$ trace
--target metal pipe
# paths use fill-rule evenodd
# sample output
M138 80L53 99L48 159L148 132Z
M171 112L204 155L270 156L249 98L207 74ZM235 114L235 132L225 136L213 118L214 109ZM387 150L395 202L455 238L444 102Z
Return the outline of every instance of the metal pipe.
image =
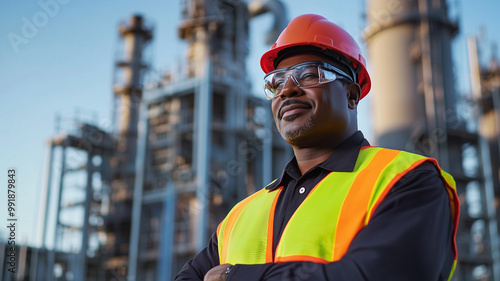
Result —
M46 224L47 224L49 213L49 208L47 208L50 202L51 186L52 176L52 172L53 168L52 163L54 147L52 139L49 142L49 148L46 155L46 160L45 165L46 169L44 173L44 178L42 181L42 188L40 201L41 203L38 221L38 232L37 239L42 239L37 242L37 245L39 245L43 248L47 248L46 241L48 228Z
M478 100L481 98L482 93L482 89L480 71L480 67L478 57L477 43L475 37L472 36L467 39L468 53L470 73L470 77L472 90L472 95L473 99Z
M80 274L76 274L75 279L76 281L85 280L86 278L86 265L87 253L89 234L89 220L91 204L93 193L92 177L94 172L94 168L92 162L93 154L88 152L86 169L87 173L86 196L84 206L84 213L82 233L82 239L80 251L78 255L78 261L77 266L78 270L75 271Z
M422 80L424 88L424 95L427 130L427 134L430 142L430 152L428 156L436 158L440 161L440 164L445 170L448 165L443 165L449 160L438 156L441 150L439 148L439 140L437 136L437 131L440 127L438 118L437 109L438 98L435 91L436 83L434 79L433 64L433 60L431 50L432 48L430 40L431 35L430 24L428 19L429 11L429 0L419 0L418 3L419 13L423 16L420 21L419 37L420 41L421 55L422 71L421 71L423 79ZM432 150L434 146L435 151Z
M496 134L497 143L500 153L500 143L499 139L500 135L500 87L497 85L493 85L492 93L493 108L495 112ZM498 155L495 157L499 157Z
M272 152L273 146L273 137L272 126L273 126L272 122L264 122L265 137L263 138L263 142L262 157L263 155L262 163L262 167L263 173L261 186L265 186L271 182L272 180L273 154ZM272 120L272 116L271 112L266 110L265 112L266 116L265 115L265 120Z
M16 270L17 275L16 273L17 280L24 280L25 278L26 265L27 255L27 249L28 247L24 245L20 245L19 248L18 264L18 268Z
M56 244L58 240L60 224L60 211L62 196L62 192L64 184L63 184L66 166L66 145L64 142L62 145L62 151L61 172L59 185L58 194L57 192L58 197L56 209L55 234L54 232L53 246L52 250L49 252L47 276L47 280L54 280L54 275L55 255L57 246Z
M164 199L163 206L162 223L161 232L160 247L158 273L157 281L171 280L172 276L172 267L174 260L173 256L174 250L173 248L174 242L175 214L176 195L174 182L172 180L168 180L166 187L166 195Z
M37 281L38 270L39 268L40 248L31 248L31 252L29 266L29 281Z
M282 2L278 0L255 0L248 3L248 7L250 18L253 18L263 14L269 12L274 16L274 20L272 28L268 31L265 42L267 44L272 44L275 42L279 35L288 24L288 20L286 8Z
M212 101L212 87L211 83L212 69L212 61L211 63L207 41L207 46L206 50L203 75L195 94L195 102L196 138L195 144L196 162L196 183L197 225L195 237L195 246L197 251L201 251L204 247L206 243L207 224L209 193L209 186L210 182L209 175L211 143Z
M138 125L138 138L137 153L135 161L135 178L133 203L132 210L129 251L128 272L127 281L135 281L137 277L137 268L140 234L142 199L144 179L147 143L148 124L147 115L147 104L141 102L139 111L140 121Z
M484 183L484 199L487 213L490 247L492 260L492 264L493 270L492 275L493 275L491 280L497 280L500 275L500 242L498 236L498 226L496 218L496 212L494 200L495 198L494 191L493 176L493 172L490 165L484 165L483 169ZM483 163L491 163L488 141L484 137L480 136L481 156Z

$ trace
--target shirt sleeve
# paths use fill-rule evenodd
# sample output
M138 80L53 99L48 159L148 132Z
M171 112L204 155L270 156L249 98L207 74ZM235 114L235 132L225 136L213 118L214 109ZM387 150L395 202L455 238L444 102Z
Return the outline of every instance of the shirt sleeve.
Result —
M218 242L216 233L214 233L210 239L207 246L202 250L192 259L187 262L176 276L174 281L201 281L204 277L207 272L212 268L219 265L218 246Z
M304 280L357 281L368 280L372 281L393 280L419 281L424 280L447 280L454 260L453 231L453 221L451 217L449 198L444 184L435 166L431 162L426 162L421 165L401 178L394 186L376 210L369 223L356 235L344 257L339 261L326 264L319 264L308 262L293 262L277 264L249 265L235 265L232 269L226 280L266 280L270 281L295 280Z

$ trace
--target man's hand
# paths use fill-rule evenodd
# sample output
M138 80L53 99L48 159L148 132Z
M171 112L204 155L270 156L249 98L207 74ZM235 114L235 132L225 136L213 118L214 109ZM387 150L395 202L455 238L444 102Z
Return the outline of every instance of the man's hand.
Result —
M226 272L227 268L231 267L233 265L229 264L224 264L214 267L207 272L204 278L204 281L225 281L226 279Z

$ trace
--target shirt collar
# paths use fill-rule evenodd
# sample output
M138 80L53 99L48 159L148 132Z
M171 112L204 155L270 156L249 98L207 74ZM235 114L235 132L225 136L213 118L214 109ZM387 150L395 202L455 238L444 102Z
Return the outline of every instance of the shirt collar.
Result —
M338 146L327 160L317 165L317 167L333 172L351 172L353 171L361 148L370 145L368 141L364 137L361 131L358 131ZM295 178L297 174L300 175L299 169L296 160L295 156L286 164L280 177L266 187L267 190L271 190L284 185L284 181L289 177Z

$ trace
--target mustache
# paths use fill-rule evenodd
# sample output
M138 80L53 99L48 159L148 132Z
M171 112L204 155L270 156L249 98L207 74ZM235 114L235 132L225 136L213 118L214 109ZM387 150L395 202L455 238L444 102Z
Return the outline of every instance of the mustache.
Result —
M281 115L281 109L282 111L283 107L288 106L294 104L300 104L304 105L311 106L310 104L304 101L299 100L295 99L288 99L283 102L283 103L280 107L277 113L277 118L278 120Z

